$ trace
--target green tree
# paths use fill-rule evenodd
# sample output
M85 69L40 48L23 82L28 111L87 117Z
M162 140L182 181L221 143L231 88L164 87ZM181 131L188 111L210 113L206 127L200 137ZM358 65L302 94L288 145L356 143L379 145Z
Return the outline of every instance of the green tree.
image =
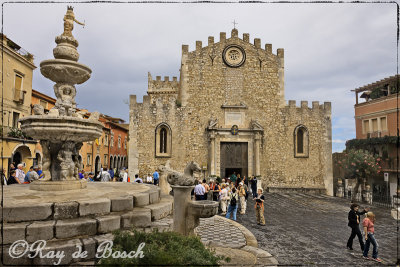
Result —
M364 188L364 179L379 174L381 171L381 165L380 167L381 159L379 156L373 154L366 150L358 149L350 149L345 152L345 156L342 162L339 161L339 163L343 168L347 178L356 178L356 184L353 192L352 201L355 201L356 195L361 184ZM364 198L362 195L362 199L364 202Z

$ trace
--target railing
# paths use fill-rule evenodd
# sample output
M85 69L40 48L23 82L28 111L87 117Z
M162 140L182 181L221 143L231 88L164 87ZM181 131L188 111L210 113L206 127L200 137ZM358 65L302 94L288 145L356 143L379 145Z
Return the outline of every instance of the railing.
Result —
M392 196L388 195L383 195L371 192L372 191L364 191L362 196L359 190L357 194L356 198L355 198L357 202L362 203L363 201L363 195L364 197L364 203L367 203L371 205L386 208L393 208L397 206L400 206L400 198L397 198L396 194ZM352 189L350 190L345 190L344 193L344 198L351 200L354 193Z
M381 137L382 135L381 131L377 131L373 132L368 132L367 134L367 138L374 138Z

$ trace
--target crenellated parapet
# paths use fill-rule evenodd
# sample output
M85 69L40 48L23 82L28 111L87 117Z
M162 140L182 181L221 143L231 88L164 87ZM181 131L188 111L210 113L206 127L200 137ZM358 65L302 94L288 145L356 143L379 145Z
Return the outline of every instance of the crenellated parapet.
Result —
M163 80L162 81L161 76L156 76L156 80L153 80L151 75L149 71L148 76L148 94L174 94L178 93L179 87L179 83L177 77L172 77L171 81L169 76L165 76Z
M280 59L284 59L284 49L280 48L277 49L276 54L272 54L272 45L268 43L265 45L265 49L261 48L261 38L254 38L253 42L250 41L250 37L249 33L243 33L242 38L239 38L237 29L233 29L231 33L231 39L236 39L240 40L244 43L251 45L256 48L261 52L265 52L265 55L269 56L273 55ZM200 53L204 49L212 49L216 45L224 44L228 41L227 37L226 32L220 32L219 42L215 42L215 38L212 36L208 36L208 45L204 47L202 41L198 40L195 43L195 50L189 52L189 45L182 45L182 55L186 55L190 53Z
M300 105L298 107L296 104L296 100L288 100L288 105L285 106L285 108L289 109L289 112L306 111L312 112L316 114L322 114L326 116L330 116L331 114L331 102L324 102L324 103L320 105L319 101L312 101L311 109L308 105L308 101L300 101Z

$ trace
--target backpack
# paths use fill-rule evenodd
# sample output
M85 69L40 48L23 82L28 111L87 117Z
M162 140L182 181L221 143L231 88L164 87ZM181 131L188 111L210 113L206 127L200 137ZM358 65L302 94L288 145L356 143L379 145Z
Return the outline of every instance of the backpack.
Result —
M230 205L232 206L236 206L237 205L236 194L232 194L232 197L230 201Z

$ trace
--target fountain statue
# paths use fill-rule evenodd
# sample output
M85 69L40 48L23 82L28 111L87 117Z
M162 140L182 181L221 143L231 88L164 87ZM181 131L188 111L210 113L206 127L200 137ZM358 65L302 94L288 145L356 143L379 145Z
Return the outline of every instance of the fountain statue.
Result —
M30 184L30 189L34 190L53 191L80 189L86 187L86 181L79 180L78 175L78 170L81 163L78 159L79 157L79 151L82 146L82 142L91 141L102 135L102 124L98 122L99 112L93 112L88 119L84 119L81 113L77 112L75 99L76 93L75 85L85 83L90 77L91 73L91 69L85 65L77 62L79 58L79 54L77 50L78 45L78 41L73 37L72 33L74 22L83 25L84 24L76 20L73 11L73 7L68 6L66 15L64 17L64 32L55 38L56 46L53 50L55 59L45 60L40 63L40 69L43 76L55 82L54 89L56 100L55 107L50 110L48 114L44 114L44 109L37 105L33 107L34 115L26 117L20 119L21 129L26 135L39 140L42 147L43 157L42 170L43 168L44 178Z

